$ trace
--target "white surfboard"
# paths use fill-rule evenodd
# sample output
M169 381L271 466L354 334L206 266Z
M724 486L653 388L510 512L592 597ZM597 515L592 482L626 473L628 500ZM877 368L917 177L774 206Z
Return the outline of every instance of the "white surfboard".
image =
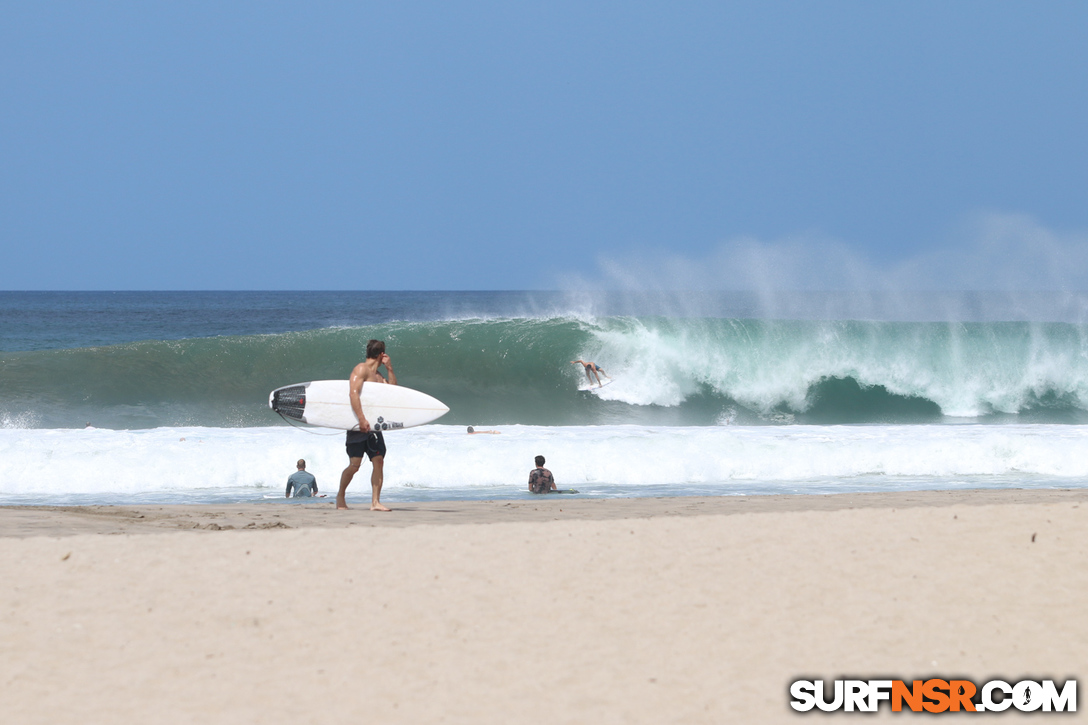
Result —
M358 430L358 423L350 404L350 384L348 380L323 380L282 387L270 392L269 406L280 415L316 426L348 430ZM403 386L380 383L368 382L362 385L360 399L365 417L374 430L386 431L412 427L429 423L448 412L448 407L430 395Z

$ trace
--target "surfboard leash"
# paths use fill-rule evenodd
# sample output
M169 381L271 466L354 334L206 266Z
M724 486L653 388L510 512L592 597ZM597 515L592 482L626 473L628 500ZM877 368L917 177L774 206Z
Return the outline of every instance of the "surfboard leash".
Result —
M310 428L305 427L302 425L298 424L283 414L278 411L276 411L279 416L292 427L303 431L313 435L317 435L323 437L329 437L341 434L340 430L332 433L326 434L319 433Z

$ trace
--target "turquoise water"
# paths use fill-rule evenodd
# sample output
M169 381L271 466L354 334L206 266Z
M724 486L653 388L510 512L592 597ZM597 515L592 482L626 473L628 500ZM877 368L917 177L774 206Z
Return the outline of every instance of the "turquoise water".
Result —
M0 352L0 421L20 427L45 428L77 427L140 428L187 425L264 426L280 422L264 403L270 389L308 380L346 378L371 337L386 340L402 383L437 396L452 409L443 422L454 424L603 424L682 425L812 423L931 423L954 418L993 422L1088 423L1088 327L1073 323L818 321L644 317L506 317L405 321L260 334L146 340L87 347ZM600 391L578 391L584 373L569 360L596 360L616 381Z

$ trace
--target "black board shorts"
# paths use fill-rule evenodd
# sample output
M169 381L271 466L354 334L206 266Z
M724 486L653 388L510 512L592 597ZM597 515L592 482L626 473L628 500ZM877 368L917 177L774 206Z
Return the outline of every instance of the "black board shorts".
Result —
M368 456L371 460L379 456L384 457L387 449L382 432L378 431L370 431L362 440L358 440L361 434L357 432L349 431L346 444L347 455L351 458ZM356 439L353 441L353 432Z

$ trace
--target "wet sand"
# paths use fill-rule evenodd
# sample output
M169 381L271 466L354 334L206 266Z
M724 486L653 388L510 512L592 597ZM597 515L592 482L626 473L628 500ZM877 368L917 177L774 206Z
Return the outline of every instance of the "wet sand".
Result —
M1084 601L1088 591L1088 491L989 490L848 495L586 500L561 496L514 501L405 503L392 513L336 512L331 502L180 506L0 508L0 716L5 723L249 722L532 723L792 722L805 718L789 709L788 685L796 678L956 676L974 680L1079 677L1088 646Z

